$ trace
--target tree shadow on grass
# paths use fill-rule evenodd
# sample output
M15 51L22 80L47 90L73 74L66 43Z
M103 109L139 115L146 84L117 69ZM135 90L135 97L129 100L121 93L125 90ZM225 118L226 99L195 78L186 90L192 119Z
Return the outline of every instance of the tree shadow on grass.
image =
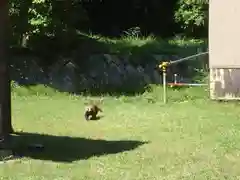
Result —
M146 142L126 140L113 141L103 140L96 140L77 137L57 136L32 133L21 132L16 134L12 136L12 145L14 148L14 153L22 157L29 157L34 159L55 161L56 162L65 162L69 163L78 160L84 160L90 158L94 156L99 156L103 155L114 154L132 150L143 144L148 143ZM28 146L31 144L42 144L43 148L35 148Z

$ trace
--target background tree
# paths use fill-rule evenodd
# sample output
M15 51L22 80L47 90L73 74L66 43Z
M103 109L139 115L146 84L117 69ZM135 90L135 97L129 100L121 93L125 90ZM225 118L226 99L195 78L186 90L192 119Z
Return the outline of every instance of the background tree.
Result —
M9 34L8 24L9 20L8 15L8 2L5 0L0 2L0 8L0 147L3 148L8 144L8 139L9 135L13 130L12 131L11 118L11 104L10 87L10 83L8 63L8 58L7 54Z
M200 35L205 36L207 36L208 28L208 8L209 0L179 0L178 4L177 9L175 12L175 18L178 23L180 23L182 28L186 30L189 34L190 34L194 35L199 34L195 32L198 31L197 32L201 31L204 32Z

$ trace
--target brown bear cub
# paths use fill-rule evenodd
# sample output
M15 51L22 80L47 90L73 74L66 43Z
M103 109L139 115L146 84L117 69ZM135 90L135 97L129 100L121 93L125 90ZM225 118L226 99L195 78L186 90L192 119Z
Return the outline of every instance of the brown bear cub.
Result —
M84 114L85 120L96 120L98 119L97 115L99 112L103 112L102 110L99 106L97 102L95 102L91 101L85 108L85 110Z

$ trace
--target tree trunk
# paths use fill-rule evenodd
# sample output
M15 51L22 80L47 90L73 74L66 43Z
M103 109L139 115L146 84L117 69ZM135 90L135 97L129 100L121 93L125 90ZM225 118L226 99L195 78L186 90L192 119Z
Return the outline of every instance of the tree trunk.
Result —
M11 123L11 104L10 83L9 73L8 62L8 58L7 53L8 47L8 43L9 35L8 37L9 28L8 30L9 25L8 23L9 19L8 14L8 4L7 0L1 0L0 3L0 149L3 149L8 148L9 142L9 136L12 131L13 131Z

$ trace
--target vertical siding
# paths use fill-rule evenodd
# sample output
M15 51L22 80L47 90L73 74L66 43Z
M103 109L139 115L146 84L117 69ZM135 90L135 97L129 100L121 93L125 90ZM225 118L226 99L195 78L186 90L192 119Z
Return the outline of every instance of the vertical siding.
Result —
M213 99L240 99L240 0L210 0L209 5L210 9L209 10L209 55L210 77L210 97Z
M213 99L220 99L233 100L237 99L240 100L240 69L235 69L237 68L232 69L228 68L224 69L218 68L211 68L210 71L210 97Z
M209 54L210 62L210 68L240 68L240 0L210 0L209 5L210 9L209 10L209 48L210 56Z

